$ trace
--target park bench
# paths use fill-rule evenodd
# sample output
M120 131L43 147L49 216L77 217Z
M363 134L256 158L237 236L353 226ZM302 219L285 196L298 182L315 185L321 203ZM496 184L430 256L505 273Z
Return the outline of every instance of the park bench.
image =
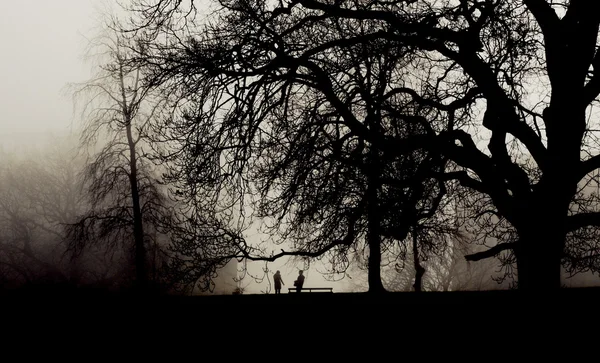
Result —
M304 287L300 289L300 292L306 291L311 292L316 291L321 292L325 292L332 293L333 288L329 287ZM297 288L288 288L288 293L296 293Z

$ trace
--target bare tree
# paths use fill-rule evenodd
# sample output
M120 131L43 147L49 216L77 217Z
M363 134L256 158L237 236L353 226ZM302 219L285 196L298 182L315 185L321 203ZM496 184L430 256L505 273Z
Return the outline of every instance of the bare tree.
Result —
M81 139L82 145L92 149L91 158L85 173L86 181L91 200L91 209L70 227L71 247L77 254L89 245L101 243L132 251L135 269L135 285L143 291L148 288L149 273L148 268L148 248L151 243L156 243L156 228L162 224L167 213L166 201L156 176L158 172L149 159L148 130L160 103L155 103L148 88L141 85L141 71L130 64L129 60L132 50L132 43L125 36L114 30L114 22L104 26L104 33L92 41L89 54L97 63L95 77L85 83L72 85L76 99L84 101L80 109L85 123Z
M18 155L3 154L0 170L0 182L2 186L0 194L0 225L2 226L0 236L0 263L7 286L29 282L37 282L45 276L51 281L61 281L76 284L79 278L77 261L70 261L65 255L67 247L64 225L73 222L78 214L86 208L86 200L78 174L84 163L77 153L76 146L69 137L49 138L49 144L36 151L32 150Z

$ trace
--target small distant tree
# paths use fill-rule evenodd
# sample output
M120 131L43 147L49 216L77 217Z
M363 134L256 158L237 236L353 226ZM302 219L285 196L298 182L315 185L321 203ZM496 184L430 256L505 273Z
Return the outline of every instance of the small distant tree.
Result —
M48 145L43 145L37 150L32 149L18 155L14 154L2 153L0 165L0 267L7 286L46 279L57 281L76 283L79 278L77 261L66 258L66 236L63 225L71 223L87 206L82 182L78 174L83 166L83 161L77 153L76 146L68 137L62 138L48 138Z
M84 100L81 108L84 124L81 141L83 147L91 149L90 161L85 171L86 186L91 199L91 209L70 227L71 248L77 253L89 245L104 244L114 248L122 248L132 253L135 270L135 284L139 290L146 290L149 284L148 251L149 247L156 244L157 228L163 225L167 216L166 200L156 177L157 172L149 159L148 130L160 103L154 103L149 87L144 87L141 82L141 70L130 65L129 58L133 51L132 44L124 35L114 30L113 23L106 23L102 34L91 42L89 56L97 62L95 76L85 83L71 85L76 101Z

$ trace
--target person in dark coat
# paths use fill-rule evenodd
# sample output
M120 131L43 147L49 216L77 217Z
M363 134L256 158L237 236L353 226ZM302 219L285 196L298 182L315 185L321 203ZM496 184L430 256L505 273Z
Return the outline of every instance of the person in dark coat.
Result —
M280 294L281 292L282 283L284 285L285 285L281 277L280 272L281 271L277 270L273 277L274 280L275 294Z
M297 280L294 281L294 285L296 288L296 292L298 293L300 292L302 288L304 283L305 277L303 274L303 270L299 270L299 275L297 279Z

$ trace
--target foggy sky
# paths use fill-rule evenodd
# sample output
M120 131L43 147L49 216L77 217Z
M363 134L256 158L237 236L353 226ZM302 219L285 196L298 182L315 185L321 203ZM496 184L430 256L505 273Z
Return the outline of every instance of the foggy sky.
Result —
M44 0L14 1L0 0L0 142L18 144L35 142L36 138L49 132L67 132L73 120L72 104L71 99L62 92L67 82L77 82L85 80L89 75L90 66L81 61L86 44L85 35L89 36L94 23L95 6L101 5L102 0Z

